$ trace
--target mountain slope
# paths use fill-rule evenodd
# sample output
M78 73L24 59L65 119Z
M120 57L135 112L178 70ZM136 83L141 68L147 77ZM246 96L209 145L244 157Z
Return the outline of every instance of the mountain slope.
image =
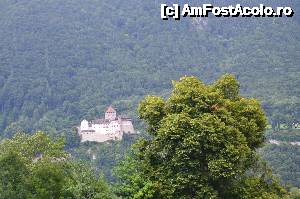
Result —
M53 0L45 2L37 0L15 1L1 1L0 6L0 130L2 136L10 136L17 131L31 132L40 129L55 134L66 128L71 128L83 118L90 119L101 114L106 106L112 103L122 111L135 117L135 106L143 95L154 93L167 94L172 80L184 75L196 75L206 82L210 82L222 74L228 72L236 74L241 83L243 94L261 99L268 114L272 120L286 124L299 118L300 75L299 20L297 12L293 18L217 18L213 17L196 21L191 19L183 19L179 21L161 21L160 16L160 1L143 2L136 0L123 1L119 0L107 1L109 0L95 1L69 0L63 1ZM299 2L285 1L284 6L291 5L295 11L299 10ZM271 5L283 5L282 1L266 1ZM214 1L220 4L228 4L228 1ZM248 1L229 1L233 3L245 3ZM260 2L252 0L252 5Z

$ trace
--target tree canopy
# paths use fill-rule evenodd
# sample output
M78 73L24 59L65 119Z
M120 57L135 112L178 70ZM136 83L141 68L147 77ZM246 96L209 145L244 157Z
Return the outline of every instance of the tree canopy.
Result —
M114 198L109 186L101 175L97 177L96 172L86 165L82 163L73 161L64 150L64 146L62 140L53 141L45 134L40 131L33 135L17 134L13 139L5 140L0 144L0 199L24 199L30 198L34 199L61 198L69 198L80 199L84 198L91 199L109 199Z
M120 191L119 195L131 198L262 198L281 198L286 193L255 151L264 144L264 132L266 125L266 117L259 102L254 99L244 98L239 95L239 82L231 75L225 75L211 85L206 85L195 77L185 77L173 82L173 91L167 100L157 96L149 96L142 100L138 108L139 116L145 123L152 138L139 141L134 152L120 167L117 172L121 173L119 180Z

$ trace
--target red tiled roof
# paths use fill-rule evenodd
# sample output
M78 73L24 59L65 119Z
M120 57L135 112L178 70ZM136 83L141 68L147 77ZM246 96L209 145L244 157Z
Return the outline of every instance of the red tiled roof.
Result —
M110 105L106 111L107 112L116 112L116 110L111 106Z

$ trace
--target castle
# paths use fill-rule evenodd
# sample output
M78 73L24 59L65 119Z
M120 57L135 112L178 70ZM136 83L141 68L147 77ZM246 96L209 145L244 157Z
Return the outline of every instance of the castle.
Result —
M109 106L105 113L105 118L92 120L92 121L83 120L81 123L80 127L78 127L78 132L81 138L81 142L91 141L96 142L104 142L110 140L121 140L123 136L123 134L133 134L135 133L132 121L130 118L123 116L118 116L116 110L111 106Z

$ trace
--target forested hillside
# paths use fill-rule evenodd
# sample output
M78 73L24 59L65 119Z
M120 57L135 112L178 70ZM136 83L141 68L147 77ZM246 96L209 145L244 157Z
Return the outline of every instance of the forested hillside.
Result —
M107 105L112 104L132 116L136 115L135 111L138 100L147 93L167 93L172 80L184 75L196 75L208 83L223 73L229 72L235 74L241 83L243 94L261 99L267 112L274 124L295 122L299 117L300 76L299 67L299 17L297 12L300 3L293 1L266 1L265 4L291 6L295 11L294 18L218 18L212 17L199 20L183 19L179 22L172 21L161 21L160 16L160 1L116 0L90 1L72 0L60 1L56 0L46 1L31 0L25 1L9 1L1 0L0 5L0 126L1 136L11 136L17 131L31 132L38 129L55 134L63 129L72 127L83 118L92 118L101 114ZM213 1L217 4L228 4L228 1ZM243 3L248 1L229 1L233 3ZM251 1L254 5L260 1Z
M268 161L269 165L273 168L274 171L283 182L288 183L294 186L300 187L300 146L292 143L300 141L300 130L298 129L289 130L283 130L274 132L269 130L267 134L267 139L271 139L273 140L280 141L280 144L267 144L261 151L263 158Z

